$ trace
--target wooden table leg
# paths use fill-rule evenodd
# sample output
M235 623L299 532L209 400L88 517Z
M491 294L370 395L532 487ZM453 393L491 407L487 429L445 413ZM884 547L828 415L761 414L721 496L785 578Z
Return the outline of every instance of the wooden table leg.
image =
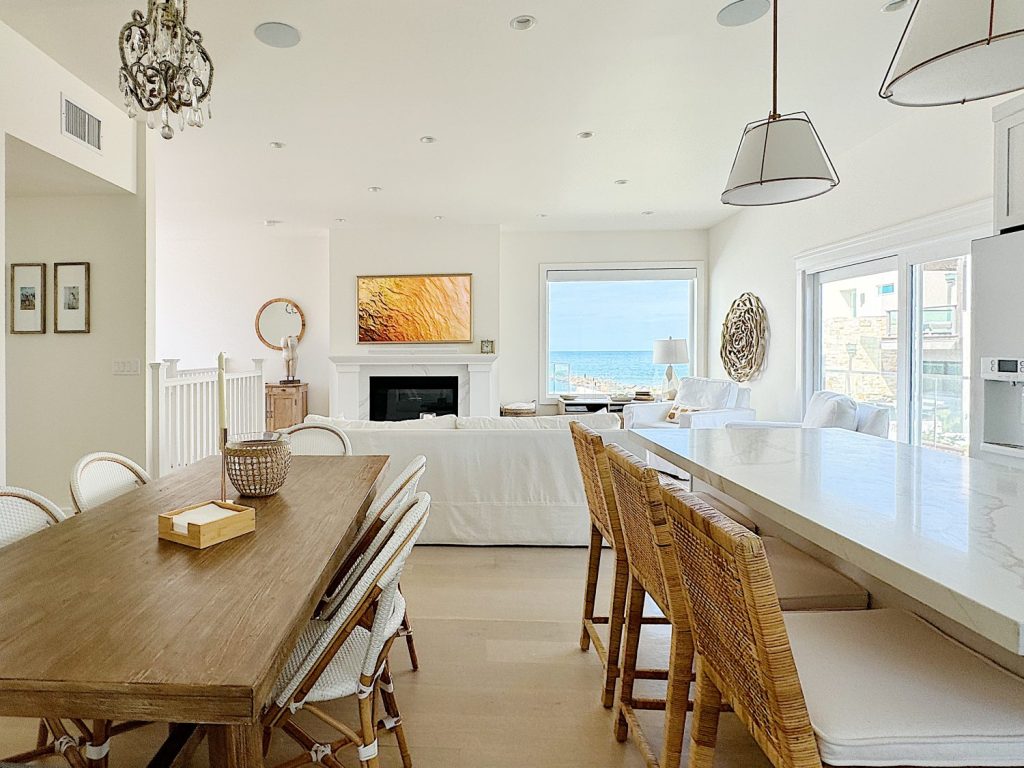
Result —
M212 725L207 727L210 768L258 768L264 765L262 753L262 743L263 729L258 723L249 725Z

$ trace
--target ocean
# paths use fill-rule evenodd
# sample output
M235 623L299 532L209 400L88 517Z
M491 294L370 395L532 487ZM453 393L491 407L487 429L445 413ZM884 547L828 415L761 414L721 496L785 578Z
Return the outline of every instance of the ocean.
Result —
M659 389L664 376L665 366L652 364L652 350L631 351L580 352L566 351L553 351L549 353L549 393L598 391L609 392L642 388ZM688 375L688 365L675 365L676 376Z

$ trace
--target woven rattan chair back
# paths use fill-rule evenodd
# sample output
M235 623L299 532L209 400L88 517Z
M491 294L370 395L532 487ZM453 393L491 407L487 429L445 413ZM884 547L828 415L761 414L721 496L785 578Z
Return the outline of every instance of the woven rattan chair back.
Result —
M616 506L624 538L631 573L668 618L673 618L658 548L656 525L665 520L658 473L631 453L612 443L606 449Z
M339 429L331 425L323 424L300 424L280 431L289 437L292 455L301 456L340 456L352 454L352 447L347 435Z
M59 508L46 498L26 489L8 486L0 486L0 549L14 542L64 520L65 516Z
M150 482L150 477L140 466L127 457L114 453L101 452L86 455L77 462L72 472L71 481L71 492L73 504L77 513L85 512Z
M419 493L391 518L397 523L387 530L387 540L347 594L343 595L337 609L327 620L327 626L292 674L290 679L276 695L276 705L282 709L295 700L301 701L331 658L340 648L345 638L364 616L373 603L380 598L379 610L391 610L395 603L398 581L406 561L421 533L429 512L430 498L427 493ZM371 664L370 657L379 654L383 646L383 637L371 641L368 654L362 665L364 673L378 674L379 668Z
M604 538L618 551L624 551L625 545L615 501L607 455L603 440L597 432L582 424L574 421L569 425L573 440L588 505L589 513L593 523L599 530Z
M821 763L780 608L779 600L762 541L758 536L694 496L667 487L663 491L665 512L672 530L672 549L682 574L696 646L702 668L745 725L776 768L820 768ZM695 739L699 745L701 736L699 724L695 724Z
M416 493L419 480L425 471L426 458L417 455L384 492L376 497L369 510L355 542L351 548L322 602L319 614L323 616L331 616L346 595L371 565L378 554L387 543L392 531L400 521L399 511L405 509Z

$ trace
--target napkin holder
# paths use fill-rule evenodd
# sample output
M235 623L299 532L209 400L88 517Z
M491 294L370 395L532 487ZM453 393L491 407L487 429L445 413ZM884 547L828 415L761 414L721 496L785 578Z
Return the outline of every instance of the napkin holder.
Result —
M254 508L223 501L206 501L159 515L159 538L199 549L204 549L214 545L255 531L255 512ZM222 518L201 523L189 522L187 526L187 532L174 531L174 518L180 514L210 505L215 506L232 513Z

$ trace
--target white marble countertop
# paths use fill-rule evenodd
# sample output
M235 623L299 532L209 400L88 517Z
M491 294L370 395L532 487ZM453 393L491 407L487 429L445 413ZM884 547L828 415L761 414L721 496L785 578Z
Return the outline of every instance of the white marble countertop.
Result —
M1024 471L897 443L844 430L791 429L637 430L632 433L646 448L797 534L1017 655L1024 655Z

